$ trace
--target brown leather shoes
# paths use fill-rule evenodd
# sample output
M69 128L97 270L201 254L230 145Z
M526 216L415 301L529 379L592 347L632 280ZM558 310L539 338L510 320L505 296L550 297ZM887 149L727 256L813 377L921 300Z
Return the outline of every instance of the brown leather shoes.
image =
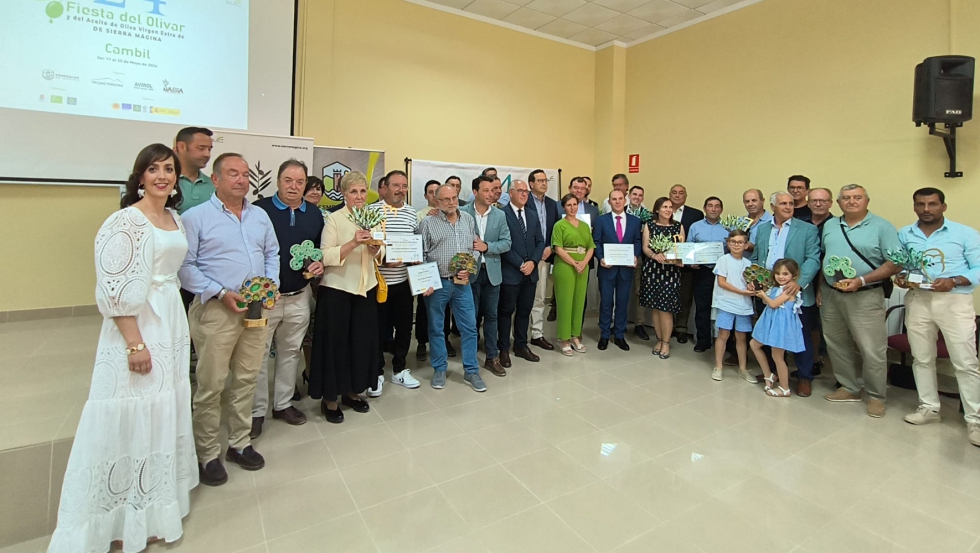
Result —
M514 352L515 356L519 357L531 362L537 362L541 359L527 347L518 349Z
M496 376L501 377L506 376L506 371L498 359L487 359L484 366L486 369Z
M811 381L804 379L800 379L798 383L797 390L797 395L801 397L811 397Z
M499 357L498 361L502 368L511 368L512 364L510 357L509 352L505 351L499 351Z
M262 433L263 425L264 421L264 417L253 417L250 431L249 435L250 439L255 439L259 437Z
M301 411L291 405L290 407L280 411L273 410L273 418L282 420L288 424L297 426L307 423L307 416Z
M531 339L530 344L531 344L546 350L551 351L555 349L555 347L543 337Z

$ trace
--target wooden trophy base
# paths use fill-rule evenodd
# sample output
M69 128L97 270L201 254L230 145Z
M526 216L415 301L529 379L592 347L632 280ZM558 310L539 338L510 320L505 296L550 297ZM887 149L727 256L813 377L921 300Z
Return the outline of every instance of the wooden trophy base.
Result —
M243 327L248 329L255 328L259 328L264 327L268 325L268 319L263 318L259 319L243 319L242 324Z
M384 245L384 241L382 240L377 240L371 239L373 240L368 240L364 242L363 243L370 246L380 246Z
M467 279L460 279L456 277L453 277L452 280L454 284L461 285L465 285L469 284L469 280Z

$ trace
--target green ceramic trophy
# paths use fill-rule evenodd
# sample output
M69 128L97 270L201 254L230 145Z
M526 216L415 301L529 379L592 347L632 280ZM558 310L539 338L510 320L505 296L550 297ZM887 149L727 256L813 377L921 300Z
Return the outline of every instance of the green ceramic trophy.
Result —
M385 236L384 225L386 218L385 212L368 208L369 207L359 208L353 207L350 214L347 215L348 219L361 229L372 232L372 239L365 242L365 244L377 246L383 245ZM381 231L372 230L378 226L382 227Z
M890 261L903 269L900 275L904 278L909 287L914 288L930 289L932 281L927 269L931 261L930 256L925 252L920 252L912 248L899 248L894 250L886 250L886 258ZM940 250L938 254L940 262L944 264L944 255ZM929 250L930 253L939 250Z
M302 270L304 278L311 279L316 276L306 270L311 263L322 261L323 257L322 251L316 247L312 241L307 240L299 244L294 244L290 249L290 253L292 257L289 264L290 268L297 271Z
M454 255L449 264L449 270L452 275L453 282L456 284L465 285L469 283L469 276L464 279L459 277L459 273L465 271L470 275L474 275L477 269L476 264L476 260L472 254L466 252L462 252Z
M277 300L278 286L272 279L265 277L257 277L245 280L238 294L245 298L245 303L237 302L238 307L247 309L246 316L242 323L245 328L253 328L267 326L268 320L263 317L263 308L272 310Z
M743 277L747 285L753 290L759 290L766 291L776 285L772 275L771 271L760 265L754 264L743 271Z
M832 279L832 284L835 288L842 289L841 281L848 279L852 279L857 277L857 271L853 268L851 259L847 257L829 256L825 262L823 270L825 276L828 280Z

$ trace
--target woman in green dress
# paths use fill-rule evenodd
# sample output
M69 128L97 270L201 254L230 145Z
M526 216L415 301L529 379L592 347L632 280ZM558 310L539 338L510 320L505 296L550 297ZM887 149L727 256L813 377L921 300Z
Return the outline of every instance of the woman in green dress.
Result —
M573 194L567 194L562 199L562 206L566 216L555 224L552 235L552 245L557 256L553 269L553 273L557 310L557 334L561 344L561 353L571 357L573 350L583 354L587 349L581 342L584 311L589 272L588 264L593 255L595 246L589 225L577 218L578 200Z

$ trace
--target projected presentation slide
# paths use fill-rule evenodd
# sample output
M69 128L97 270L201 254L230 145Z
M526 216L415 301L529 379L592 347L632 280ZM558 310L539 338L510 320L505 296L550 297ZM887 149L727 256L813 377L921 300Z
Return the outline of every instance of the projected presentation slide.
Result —
M248 90L249 0L82 0L72 1L22 0L4 3L4 21L0 41L0 108L7 108L140 121L246 129L248 122Z

